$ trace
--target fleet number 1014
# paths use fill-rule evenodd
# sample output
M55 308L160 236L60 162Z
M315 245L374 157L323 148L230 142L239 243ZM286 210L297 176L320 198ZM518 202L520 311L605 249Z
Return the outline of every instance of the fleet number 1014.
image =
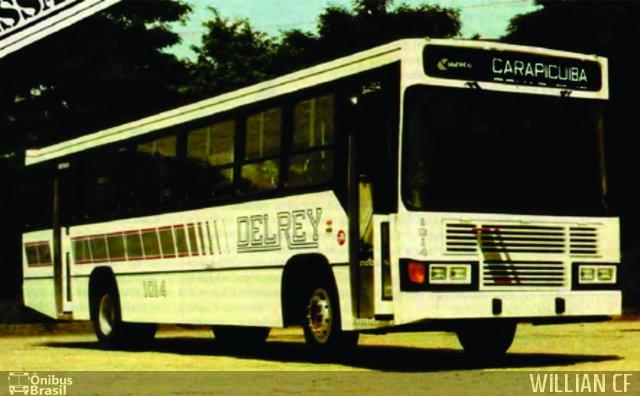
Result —
M150 281L143 281L143 296L146 298L152 298L167 297L167 293L165 281L148 280Z

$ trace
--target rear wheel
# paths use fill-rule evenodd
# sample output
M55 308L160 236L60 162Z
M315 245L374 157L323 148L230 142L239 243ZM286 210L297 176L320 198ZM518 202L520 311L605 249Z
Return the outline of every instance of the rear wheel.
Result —
M99 341L103 346L111 348L121 346L138 346L150 342L155 336L157 329L157 324L137 323L126 323L122 322L119 297L115 283L103 288L94 295L92 306L92 317L94 330Z
M92 317L95 332L99 342L105 346L111 347L122 342L124 335L124 325L121 320L120 305L117 290L113 285L102 289L95 294L93 301L93 313Z
M309 288L308 299L306 309L306 317L303 323L304 334L307 345L317 352L325 353L328 352L336 352L342 349L352 347L357 344L359 334L355 332L346 332L342 330L338 298L334 288L330 286L330 282L320 282L316 286Z
M513 321L499 320L486 320L482 321L474 321L465 325L459 329L457 333L459 341L466 353L474 358L483 359L493 359L498 358L504 355L511 345L515 336L517 326L517 322Z

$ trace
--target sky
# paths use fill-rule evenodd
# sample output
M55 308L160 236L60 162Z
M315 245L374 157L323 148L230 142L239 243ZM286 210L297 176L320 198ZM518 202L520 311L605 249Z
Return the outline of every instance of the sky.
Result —
M182 43L171 50L179 57L194 57L189 46L198 44L205 30L202 25L211 15L208 6L216 7L224 18L239 19L248 19L254 29L277 37L281 31L296 29L315 32L318 16L328 5L351 7L352 0L183 0L192 6L193 11L187 24L174 26L174 30L182 36ZM393 4L397 6L404 3L410 6L429 4L461 9L462 37L470 37L477 34L486 39L498 38L504 34L511 18L516 15L530 12L537 9L532 0L395 0Z

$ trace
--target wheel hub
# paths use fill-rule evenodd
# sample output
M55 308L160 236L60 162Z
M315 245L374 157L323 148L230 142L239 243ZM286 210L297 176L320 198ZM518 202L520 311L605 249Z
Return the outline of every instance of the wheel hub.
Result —
M316 289L312 294L308 308L308 316L307 316L309 327L314 338L320 343L326 342L330 336L332 323L332 309L328 293L323 289Z
M113 330L114 323L115 319L115 311L112 297L107 294L101 298L100 302L99 315L98 319L101 332L105 335L109 335Z

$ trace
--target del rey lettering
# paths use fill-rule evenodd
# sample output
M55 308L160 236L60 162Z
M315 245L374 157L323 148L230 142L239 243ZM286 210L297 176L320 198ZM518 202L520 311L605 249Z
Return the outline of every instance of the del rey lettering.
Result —
M282 211L271 217L268 213L237 217L237 249L238 253L271 251L280 250L285 247L292 250L297 249L317 248L319 239L318 232L318 226L322 213L322 208L312 208L290 211Z

